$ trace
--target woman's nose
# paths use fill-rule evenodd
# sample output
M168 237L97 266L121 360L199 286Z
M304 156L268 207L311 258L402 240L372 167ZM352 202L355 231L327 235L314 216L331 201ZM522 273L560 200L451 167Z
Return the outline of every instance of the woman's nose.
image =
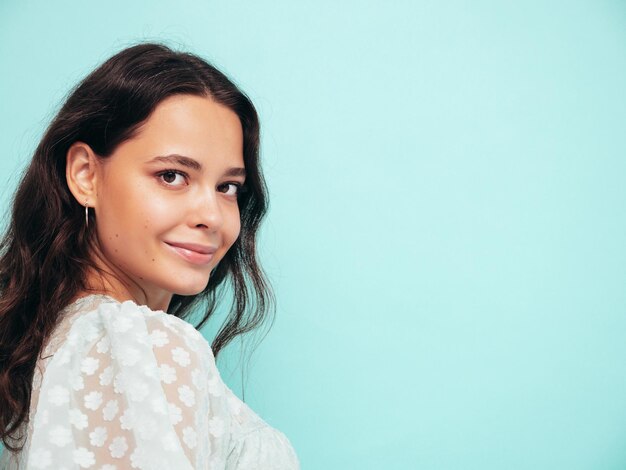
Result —
M193 207L191 214L190 224L194 227L205 227L212 231L219 229L222 225L223 221L223 216L218 194L214 191L203 191L194 196Z

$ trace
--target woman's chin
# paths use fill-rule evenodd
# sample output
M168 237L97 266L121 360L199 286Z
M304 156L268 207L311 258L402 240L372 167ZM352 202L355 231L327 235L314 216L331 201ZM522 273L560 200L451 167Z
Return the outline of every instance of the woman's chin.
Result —
M207 288L208 282L208 278L205 282L189 282L182 285L176 286L176 288L172 289L172 292L177 295L186 296L191 296L199 294Z

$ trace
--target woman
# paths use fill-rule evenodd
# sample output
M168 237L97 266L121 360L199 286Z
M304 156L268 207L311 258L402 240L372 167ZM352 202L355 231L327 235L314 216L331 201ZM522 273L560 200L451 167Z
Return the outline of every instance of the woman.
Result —
M264 422L223 384L215 365L215 356L235 337L259 326L270 312L271 291L256 258L255 235L267 208L265 185L258 163L259 125L255 108L246 96L219 71L195 55L175 52L162 44L139 44L119 52L86 77L72 93L45 133L14 197L11 221L0 248L0 430L5 447L1 468L206 469L299 468L298 460L287 438ZM236 296L230 315L211 346L184 318L195 306L204 306L203 325L214 312L227 280Z

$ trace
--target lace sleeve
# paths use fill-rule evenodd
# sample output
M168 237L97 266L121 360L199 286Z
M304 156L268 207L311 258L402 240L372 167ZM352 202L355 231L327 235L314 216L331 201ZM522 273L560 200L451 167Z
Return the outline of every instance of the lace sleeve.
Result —
M223 469L229 446L229 418L223 384L219 377L209 345L191 325L175 317L127 301L123 303L105 303L76 321L66 341L50 361L42 383L28 460L28 468L70 469L89 468L109 470L136 469Z

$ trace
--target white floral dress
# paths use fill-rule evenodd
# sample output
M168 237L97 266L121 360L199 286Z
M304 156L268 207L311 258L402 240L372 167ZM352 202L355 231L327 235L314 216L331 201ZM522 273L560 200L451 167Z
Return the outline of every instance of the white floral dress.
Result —
M233 393L221 379L209 344L195 328L184 320L130 301L120 302L108 296L95 294L80 298L62 311L59 324L40 354L34 377L29 422L24 424L27 440L23 451L15 454L6 449L0 459L0 469L73 469L118 470L128 469L165 470L215 469L224 470L298 470L300 466L293 448L285 435L267 424Z

